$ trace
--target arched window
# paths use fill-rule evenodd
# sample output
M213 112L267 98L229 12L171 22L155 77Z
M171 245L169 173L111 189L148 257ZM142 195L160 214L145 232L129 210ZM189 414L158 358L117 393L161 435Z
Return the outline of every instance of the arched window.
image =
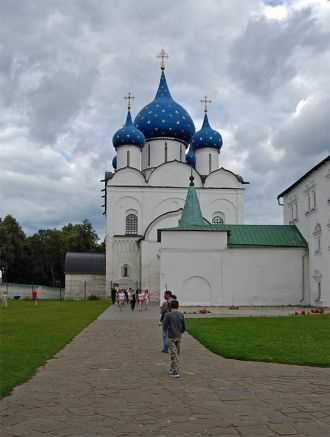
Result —
M165 162L169 161L168 160L168 149L167 142L165 142Z
M138 219L136 215L134 214L128 214L126 218L126 234L135 234L135 236L138 232Z
M150 166L150 143L148 143L148 166Z
M127 151L127 166L130 166L130 151Z
M210 152L209 154L209 173L213 172L212 171L212 156Z
M182 154L183 156L182 149L182 145L180 145L180 163L182 160Z
M212 220L212 224L219 225L219 224L223 224L224 222L223 218L219 215L215 215L217 216L214 216Z
M122 266L122 276L125 277L129 277L129 266L126 264Z

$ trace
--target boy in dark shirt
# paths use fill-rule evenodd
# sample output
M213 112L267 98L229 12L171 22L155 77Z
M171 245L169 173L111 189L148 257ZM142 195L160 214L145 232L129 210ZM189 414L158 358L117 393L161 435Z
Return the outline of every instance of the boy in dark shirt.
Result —
M179 302L175 299L173 299L170 304L171 306L171 312L165 313L163 324L163 329L168 330L169 344L171 364L170 367L169 375L176 378L180 376L179 373L179 363L180 345L182 334L186 330L186 326L184 316L181 312L178 311L179 306Z

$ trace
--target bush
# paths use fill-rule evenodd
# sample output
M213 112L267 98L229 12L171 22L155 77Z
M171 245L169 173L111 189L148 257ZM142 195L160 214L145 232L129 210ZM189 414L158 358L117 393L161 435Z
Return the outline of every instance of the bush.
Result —
M92 295L89 295L87 299L93 301L101 300L100 299L100 297L94 294L90 294Z

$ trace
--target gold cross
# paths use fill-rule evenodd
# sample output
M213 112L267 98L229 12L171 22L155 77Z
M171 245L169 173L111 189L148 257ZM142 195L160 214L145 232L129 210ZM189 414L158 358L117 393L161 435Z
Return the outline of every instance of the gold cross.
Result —
M157 56L157 58L161 59L160 63L161 69L161 70L165 70L165 63L164 61L166 58L167 60L169 56L168 55L164 50L163 48Z
M128 109L130 112L131 106L131 100L135 99L134 98L134 97L129 91L128 96L123 97L126 99L124 100L128 100Z
M208 110L208 103L211 103L211 100L208 100L206 95L205 94L204 99L201 99L201 103L205 104L204 105L204 112L206 113Z

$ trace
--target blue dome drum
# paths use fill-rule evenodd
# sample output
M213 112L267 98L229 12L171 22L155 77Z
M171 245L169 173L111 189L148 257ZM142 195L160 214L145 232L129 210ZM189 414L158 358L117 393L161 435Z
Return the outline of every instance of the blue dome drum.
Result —
M131 116L130 109L128 112L127 117L125 125L114 134L113 139L113 146L116 148L120 146L127 145L137 146L143 148L145 142L145 138L142 132L134 126Z
M219 132L216 131L211 128L208 120L207 113L205 113L204 119L202 127L192 138L191 142L191 146L193 146L194 150L201 148L214 148L220 150L223 144L222 138Z
M142 131L147 141L148 140L162 138L175 139L180 141L187 145L195 132L195 127L192 119L185 109L180 105L174 101L168 88L164 72L162 70L159 87L154 100L141 110L136 117L134 123L137 128Z
M117 155L115 155L112 160L112 166L116 171L117 167Z

